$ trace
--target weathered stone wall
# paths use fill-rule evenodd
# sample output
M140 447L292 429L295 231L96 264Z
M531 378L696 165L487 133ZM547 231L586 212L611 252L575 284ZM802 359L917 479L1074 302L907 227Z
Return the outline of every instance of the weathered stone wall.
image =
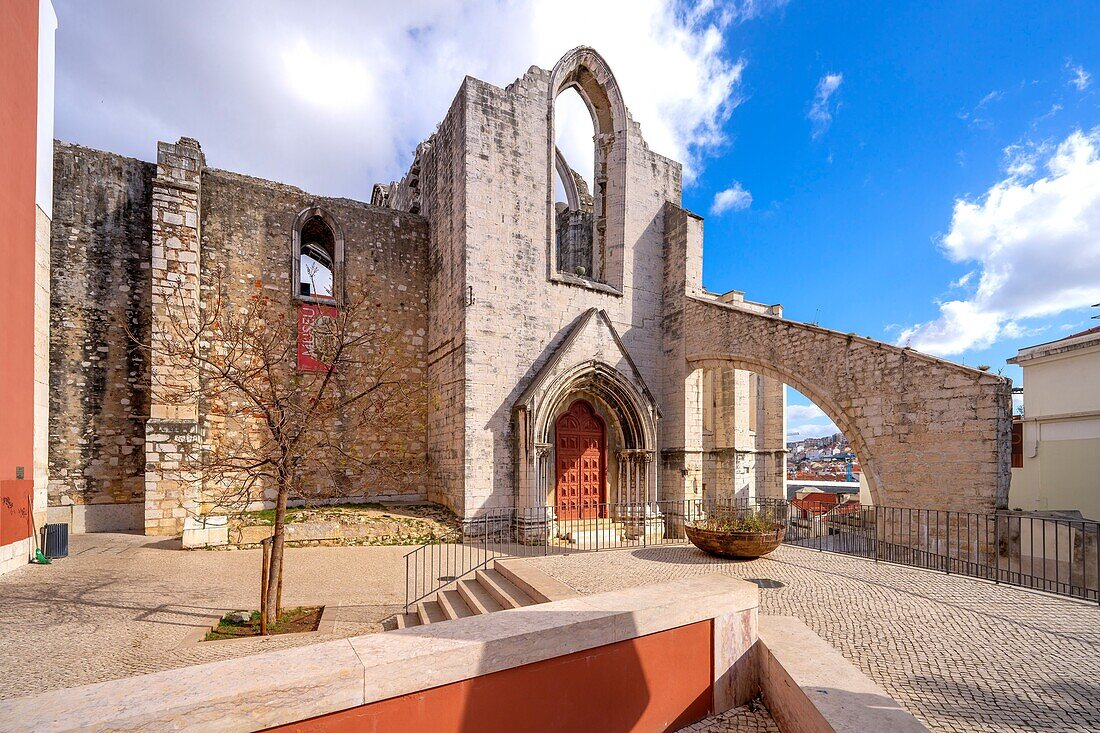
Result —
M538 504L552 495L553 440L543 427L564 398L588 394L624 431L612 443L632 472L644 470L644 486L624 487L619 469L609 471L608 498L625 495L677 500L742 491L761 498L783 496L784 381L813 398L852 440L878 503L984 510L1004 505L1008 479L1008 381L888 345L783 320L781 308L748 302L736 291L718 297L702 288L702 219L681 208L681 165L650 151L624 105L614 78L594 50L570 51L552 72L533 68L505 89L467 77L435 135L417 148L414 164L399 183L376 187L375 205L316 197L289 186L206 168L195 140L159 145L157 172L149 164L66 145L59 156L53 244L51 451L51 500L57 504L144 502L148 531L173 532L202 502L194 479L174 477L184 440L216 440L223 427L203 414L202 405L168 406L148 394L152 371L189 380L177 365L155 362L164 295L180 283L194 303L209 297L215 270L232 301L250 296L258 283L295 309L292 226L303 210L319 206L338 222L344 236L344 282L376 295L378 316L417 355L409 379L427 375L431 397L425 414L411 414L400 434L411 456L428 459L429 473L392 486L366 485L351 475L356 497L427 497L469 516L483 507ZM593 271L584 278L561 270L555 240L552 121L555 90L582 86L599 123ZM152 368L124 334L127 323L153 348ZM599 338L576 326L585 314L600 313ZM362 434L354 439L366 451L385 445L386 436Z
M1009 477L1011 383L1005 378L872 340L782 319L781 309L746 302L739 292L716 297L702 287L703 220L671 203L666 210L663 393L666 407L662 430L662 468L664 493L689 498L699 497L703 478L720 476L720 466L700 453L705 446L704 419L698 404L707 370L750 370L764 376L763 389L776 396L762 401L762 415L767 433L782 435L781 382L792 386L814 401L850 439L877 505L985 512L1006 506ZM781 464L783 453L772 446L767 452L775 469Z
M152 394L152 385L189 377L177 365L155 358L165 332L164 298L184 293L191 300L210 299L213 270L223 268L230 302L249 296L258 280L272 293L284 295L289 313L296 307L291 281L293 224L301 210L320 205L339 221L345 240L345 276L358 292L370 292L375 314L413 355L407 379L420 381L427 366L428 228L424 218L343 199L316 197L290 186L205 168L197 143L183 138L178 144L160 144L157 165L59 142L55 165L55 218L52 229L50 356L50 510L55 520L72 522L76 531L143 527L153 534L178 532L186 516L203 508L197 476L182 473L183 443L217 437L217 426L205 420L201 405L170 404ZM405 427L384 436L357 434L348 440L366 452L399 441L416 464L426 461L425 414L414 408ZM350 474L348 495L366 498L425 498L427 477L416 473L400 484L366 485ZM131 332L152 354L132 341ZM160 370L153 380L152 363ZM95 517L84 511L94 505Z
M702 377L703 422L702 441L704 457L701 477L703 497L734 498L748 500L763 498L785 498L784 400L783 384L773 379L744 370L723 366L704 370Z
M198 490L199 474L182 465L181 460L200 440L198 400L182 403L172 397L177 390L197 389L198 375L190 364L180 362L171 356L166 346L182 336L173 326L173 307L176 318L197 307L200 295L199 261L201 252L200 213L202 195L201 180L206 161L196 140L182 137L176 144L160 142L157 147L157 173L153 183L151 226L150 373L149 417L146 423L144 521L146 534L176 534L182 531L186 516L200 514Z
M533 68L505 90L469 77L464 84L467 118L467 214L466 281L476 301L466 312L466 419L465 492L468 511L484 506L515 504L516 446L512 410L517 398L550 356L553 346L567 327L589 308L605 310L647 384L660 383L663 202L680 199L681 165L650 151L635 123L626 116L614 134L625 137L625 144L614 149L622 151L625 177L613 186L608 208L624 216L620 229L607 229L607 282L620 281L621 289L552 277L549 258L553 248L554 212L550 136L551 72Z
M419 147L414 167L396 189L393 204L398 209L418 209L427 218L431 235L427 263L428 293L428 331L427 366L430 394L427 419L430 466L427 497L461 514L465 504L465 410L466 344L465 323L468 295L466 284L467 201L466 192L467 158L466 140L467 128L465 87L462 87L432 139Z
M608 179L601 194L606 215L599 259L602 283L556 271L551 128L553 72L534 67L505 89L467 77L438 133L418 148L416 160L403 180L386 188L390 205L403 210L421 207L431 224L431 372L436 383L457 388L438 391L444 406L433 411L429 433L439 500L468 515L485 506L507 506L518 502L516 476L529 468L518 453L513 411L518 398L544 367L568 329L590 307L606 312L647 383L659 381L662 221L664 201L680 199L681 165L649 151L638 127L618 101L616 81L591 49L576 49L566 56L587 65L617 104L606 140Z
M140 506L144 495L144 420L148 413L148 365L146 355L130 339L128 328L145 341L148 335L151 191L155 165L70 144L56 143L54 164L55 190L51 242L49 504L53 507L73 506L101 509L111 528L135 527L133 512L117 511L112 505Z
M663 496L671 501L679 501L702 498L703 457L702 370L688 367L686 345L685 294L705 294L702 282L703 229L702 218L670 201L665 207L665 248L662 259L663 270L661 382L661 398L665 416L661 424L661 440L660 471Z
M246 302L256 291L257 281L274 300L285 299L291 319L299 301L294 296L292 284L292 236L294 224L302 210L316 207L325 210L337 224L344 238L344 277L349 301L366 295L370 317L396 338L394 347L410 355L403 378L410 383L422 382L427 365L428 231L424 218L345 199L317 197L291 186L214 169L207 169L202 178L202 298L210 308L219 296L213 290L219 285L225 289L222 295L229 304ZM419 464L426 461L426 417L423 405L411 405L403 424L395 425L384 435L374 434L362 426L345 423L332 425L333 431L346 433L345 445L360 458L401 444L402 454L393 458ZM374 484L351 462L335 496L372 499L426 499L426 477L421 470L393 477L394 483ZM330 481L326 472L307 475L304 487L313 496L328 490ZM204 439L216 441L224 428L204 415ZM273 486L255 500L274 501Z

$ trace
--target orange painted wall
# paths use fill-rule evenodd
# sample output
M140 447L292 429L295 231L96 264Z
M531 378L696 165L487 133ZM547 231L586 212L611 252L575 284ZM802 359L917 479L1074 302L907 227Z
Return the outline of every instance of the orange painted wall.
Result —
M4 481L0 480L0 547L27 538L33 534L32 510L32 498L33 482L29 480L18 480Z
M270 729L282 733L387 733L398 731L405 733L537 733L557 731L608 733L672 731L708 716L712 705L712 621L707 621L511 669Z
M0 300L0 415L0 480L15 480L17 466L23 466L25 479L30 483L33 467L34 305L35 216L39 0L4 0L0 18L0 280L3 290Z

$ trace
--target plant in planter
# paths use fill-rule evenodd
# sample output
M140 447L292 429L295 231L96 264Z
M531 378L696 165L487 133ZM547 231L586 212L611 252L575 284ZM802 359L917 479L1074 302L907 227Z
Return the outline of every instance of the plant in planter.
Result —
M727 515L719 515L685 524L685 531L689 540L698 548L712 555L731 558L753 558L762 556L776 549L785 537L786 526L774 517L755 512Z

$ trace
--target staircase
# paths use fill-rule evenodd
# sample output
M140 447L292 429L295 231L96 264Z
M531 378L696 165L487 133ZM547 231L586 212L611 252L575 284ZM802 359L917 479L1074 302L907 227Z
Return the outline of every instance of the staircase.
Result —
M574 590L518 559L494 560L490 566L475 571L471 576L458 580L453 587L444 589L418 603L407 613L396 615L397 629L402 629L442 622L564 599L578 595Z

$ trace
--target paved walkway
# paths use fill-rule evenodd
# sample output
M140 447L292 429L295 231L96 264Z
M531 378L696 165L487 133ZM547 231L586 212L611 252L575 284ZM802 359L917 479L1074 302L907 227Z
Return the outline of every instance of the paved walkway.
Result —
M784 545L768 558L746 562L721 561L691 547L647 548L529 559L531 563L583 593L595 593L716 571L758 581L761 586L761 613L798 616L934 731L969 733L973 731L1100 731L1100 607L994 584Z
M767 710L760 706L753 706L742 706L708 718L681 729L676 733L782 733Z
M689 547L649 548L531 558L531 562L584 594L718 571L760 581L762 612L798 616L935 731L1100 731L1100 607L962 578L785 546L766 559L741 563L717 560ZM0 657L0 699L375 631L403 603L405 547L291 548L284 594L285 604L341 606L333 633L197 644L186 643L222 611L256 607L260 551L178 552L178 541L121 534L74 535L70 557L45 567L28 566L0 578L0 622L4 631ZM705 731L768 729L766 717L739 711L727 719L706 721Z
M179 539L163 539L124 534L72 535L69 556L48 566L29 566L0 577L0 699L51 690L380 630L382 621L399 610L404 600L404 554L409 547L328 547L288 548L288 565L284 583L284 606L315 605L338 606L334 633L284 636L194 644L186 643L224 611L258 608L260 551L178 551Z

